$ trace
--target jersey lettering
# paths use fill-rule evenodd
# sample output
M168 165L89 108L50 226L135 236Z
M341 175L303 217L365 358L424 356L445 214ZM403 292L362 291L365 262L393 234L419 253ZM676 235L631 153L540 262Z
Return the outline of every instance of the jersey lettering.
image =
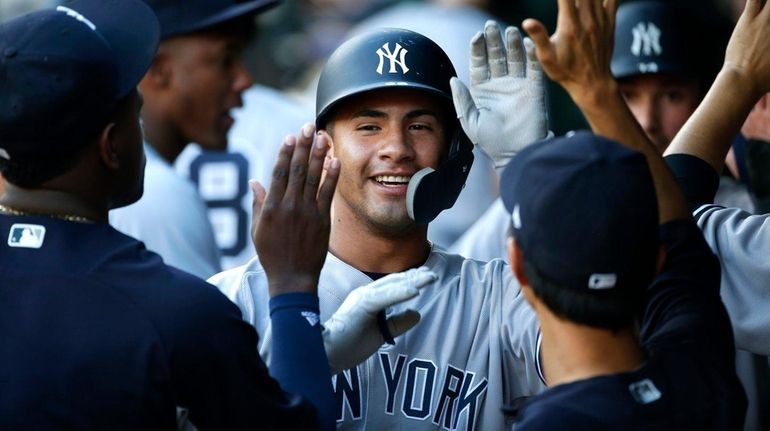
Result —
M423 419L429 416L431 406L436 370L436 365L427 360L413 359L408 366L406 387L405 388L402 410L407 417L419 419ZM421 388L423 393L418 393Z
M332 377L332 382L338 407L337 422L342 422L345 418L346 405L352 419L361 419L361 400L362 396L358 368L356 367L345 371Z
M437 425L441 422L442 414L444 418L442 426L447 429L453 429L457 422L452 421L457 399L460 395L460 390L462 386L465 375L463 371L450 365L447 369L442 390L439 396L439 401L433 419L433 423Z
M387 391L386 407L385 412L390 415L394 415L394 407L396 399L398 385L400 381L403 370L407 357L401 354L397 358L394 371L390 363L390 356L386 353L380 352L379 356L383 374L385 380Z
M480 381L472 390L470 388L475 376L475 374L471 372L467 372L463 383L456 414L453 429L456 429L460 414L467 409L467 430L472 431L479 402L479 400L483 397L488 385L488 380L485 378Z

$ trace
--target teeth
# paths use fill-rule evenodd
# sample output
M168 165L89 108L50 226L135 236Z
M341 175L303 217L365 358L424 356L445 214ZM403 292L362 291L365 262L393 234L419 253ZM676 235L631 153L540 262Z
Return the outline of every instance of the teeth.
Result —
M410 179L410 177L404 176L376 176L375 179L377 182L384 183L408 183Z

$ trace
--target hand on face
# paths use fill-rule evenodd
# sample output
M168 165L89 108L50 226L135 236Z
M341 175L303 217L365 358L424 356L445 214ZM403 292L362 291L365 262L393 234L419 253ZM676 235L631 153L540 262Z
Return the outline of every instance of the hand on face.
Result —
M328 138L318 134L314 142L313 126L308 124L302 130L298 136L290 136L285 139L274 168L270 189L266 194L263 187L255 182L251 183L254 194L252 235L260 260L267 274L271 297L284 293L295 292L316 293L318 279L328 248L330 225L330 207L340 169L340 162L334 158L330 161L323 180L324 162L328 148Z
M585 98L593 97L597 88L615 88L615 83L609 67L613 47L616 4L617 0L558 0L559 8L556 31L550 38L544 24L534 19L524 20L523 27L535 43L537 56L546 74L563 87L578 104Z

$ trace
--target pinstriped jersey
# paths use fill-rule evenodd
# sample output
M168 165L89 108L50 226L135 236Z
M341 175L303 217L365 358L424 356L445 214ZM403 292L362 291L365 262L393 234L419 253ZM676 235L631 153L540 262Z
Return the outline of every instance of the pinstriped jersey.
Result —
M536 315L526 301L509 267L500 259L484 263L434 249L424 265L439 275L433 284L422 289L419 296L391 308L389 314L409 308L418 310L422 317L418 325L397 339L394 346L385 345L375 354L358 366L332 377L337 399L338 428L347 430L384 429L432 430L439 429L475 430L498 430L509 426L512 421L503 414L502 407L511 405L514 400L541 392L545 388L537 372L537 356L539 332ZM260 336L260 351L264 354L271 338L266 275L256 257L249 264L217 275L209 280L239 306L245 320L255 326ZM372 281L369 277L329 253L320 276L318 291L323 322L330 317L351 290Z

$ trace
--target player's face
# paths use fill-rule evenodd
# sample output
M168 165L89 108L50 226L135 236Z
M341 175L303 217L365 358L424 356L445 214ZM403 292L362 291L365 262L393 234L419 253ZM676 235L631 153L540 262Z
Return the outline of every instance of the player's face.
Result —
M140 121L140 113L143 102L142 98L138 91L134 91L130 96L126 104L120 108L115 118L114 148L119 151L120 163L119 182L117 194L112 204L112 208L116 208L130 204L138 200L143 194L144 171L146 162L143 145L143 139Z
M408 218L405 200L408 181L416 172L425 167L436 168L447 149L447 139L444 124L447 113L446 103L421 91L403 89L388 89L366 93L343 104L336 112L332 127L333 153L341 161L341 170L334 202L335 217L343 211L377 231L395 234L408 232L415 223Z
M186 141L199 143L203 148L214 150L225 150L227 145L227 133L234 121L229 112L234 108L242 106L241 93L254 83L244 64L243 52L246 42L239 36L216 33L202 33L175 38L171 40L169 67L173 68L170 77L171 117L177 130Z
M694 80L677 79L663 74L645 74L620 80L620 89L632 113L650 139L662 153L696 108L700 100L699 84Z

